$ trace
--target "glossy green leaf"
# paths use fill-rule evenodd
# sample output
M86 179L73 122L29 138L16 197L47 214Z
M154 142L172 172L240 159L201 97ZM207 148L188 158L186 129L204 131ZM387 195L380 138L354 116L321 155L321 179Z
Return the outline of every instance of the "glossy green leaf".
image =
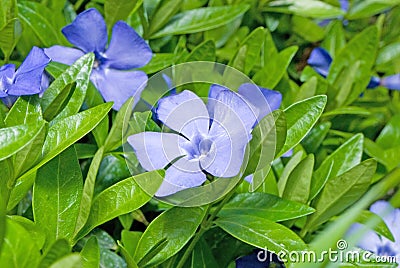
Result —
M52 11L40 3L28 1L22 1L18 3L19 17L23 23L29 30L33 32L45 47L49 47L53 45L60 44L64 44L63 37L62 39L61 34L55 27L52 20Z
M82 260L82 268L95 268L99 267L100 261L100 252L98 242L95 236L91 236L88 240L80 253Z
M264 40L265 36L264 29L263 27L259 27L249 34L241 43L236 54L232 59L229 64L231 66L247 75L248 75L253 68L260 60L260 54L263 43L259 40Z
M216 50L214 42L210 40L208 40L200 44L192 50L190 54L185 58L185 62L196 61L215 61L216 57Z
M5 55L5 59L9 59L9 58L15 47L21 36L22 32L22 28L20 20L18 18L14 18L10 20L9 20L7 24L2 28L0 28L0 48L4 55ZM15 1L10 1L13 2Z
M300 1L292 0L276 0L269 3L265 10L265 11L278 12L282 13L293 14L305 17L316 18L335 18L339 16L344 15L344 11L343 11L338 7L333 6L321 1L315 0L304 0Z
M25 229L36 244L39 249L42 249L45 243L46 236L44 232L37 224L30 220L22 216L16 215L10 215L6 217L16 223L17 223Z
M55 117L59 120L62 118L76 114L81 107L85 97L94 60L94 53L89 53L80 58L60 75L56 79L46 90L41 99L41 103L45 120L49 121ZM70 93L73 83L75 86L72 94ZM68 97L69 97L68 103L64 104Z
M364 1L356 2L352 5L351 6L345 18L352 19L368 18L385 11L391 8L396 5L400 4L400 0L370 0L368 1Z
M174 63L175 57L176 56L172 53L154 53L152 58L150 62L146 65L144 66L139 69L149 74L155 73L166 68L170 66Z
M105 152L113 151L119 147L126 142L126 134L128 127L128 123L132 113L133 109L134 101L133 96L124 103L118 112L114 120L111 128L106 140L104 144Z
M30 235L22 226L15 222L7 218L6 223L4 242L2 246L2 250L0 252L0 266L10 268L28 268L35 267L38 263L40 259L40 251L35 242Z
M49 267L60 259L69 254L71 250L69 243L64 239L59 239L61 240L56 240L51 246L44 254L38 266L38 268L45 268Z
M139 266L148 265L156 265L166 260L181 250L194 234L204 217L205 209L201 207L173 207L163 213L150 223L140 240L134 258L135 261L137 261ZM152 257L148 259L145 257L151 255ZM153 255L150 251L155 250Z
M367 226L373 221L374 225L373 230L379 234L385 237L393 242L395 241L395 238L383 219L379 216L368 210L367 210L362 211L362 212L357 220L357 222L364 224Z
M323 114L324 117L334 116L341 115L359 115L366 116L371 115L371 112L364 108L356 106L348 106L346 107L341 107L330 111Z
M191 265L192 268L217 267L219 267L219 266L213 255L210 247L204 239L200 239L193 250L192 254Z
M16 153L20 151L32 141L41 131L45 125L43 121L37 122L10 127L0 129L0 161L7 158Z
M120 20L126 20L135 7L140 1L136 0L105 0L104 3L104 7L105 19L109 32L116 22Z
M178 12L181 5L183 1L181 0L163 0L165 1L160 1L159 4L153 14L152 14L149 26L148 35L150 36L154 33L161 29L171 18L173 16Z
M329 24L327 29L325 37L321 44L321 47L325 48L329 53L331 56L335 57L340 50L345 46L346 42L346 40L342 21L338 20Z
M321 115L324 109L327 100L326 96L320 95L321 96L316 96L297 103L296 103L285 109L285 113L287 125L287 135L285 144L280 152L280 156L285 153L299 143L307 134L312 128L315 124Z
M328 106L330 109L340 107L352 103L365 89L369 82L371 74L371 69L374 63L378 45L378 36L377 27L371 26L354 37L339 53L334 59L330 68L327 81L334 86L338 90L328 90L329 104Z
M238 194L224 206L218 214L219 219L232 218L236 216L246 215L263 218L274 222L283 221L300 217L311 214L316 210L306 205L280 198L274 195L256 192L254 193L246 193Z
M363 162L339 176L329 179L319 196L315 200L314 205L316 212L309 217L306 227L306 229L313 228L323 223L344 210L356 201L366 192L370 185L371 181L376 169L376 160L370 159Z
M47 234L46 246L49 246L53 241L64 238L71 242L75 228L76 220L79 210L79 206L82 196L83 181L80 167L74 147L70 147L38 170L33 190L33 210L35 221Z
M82 197L80 201L79 211L76 220L75 230L74 233L77 234L86 223L89 216L93 198L94 196L95 183L97 175L104 153L104 149L102 146L96 153L91 162L84 184L82 193Z
M26 124L33 122L39 121L42 117L41 108L37 96L23 96L18 98L16 102L13 105L4 121L7 127Z
M132 231L123 230L121 233L121 240L123 244L129 255L133 257L137 248L139 241L142 235L142 232Z
M253 80L257 85L267 88L273 89L279 82L284 75L286 70L297 51L299 47L293 46L285 49L275 56L267 59L264 62L264 67L261 69L254 75Z
M151 195L150 195L142 189L136 181L148 182L146 190L155 192L158 188L162 178L163 178L163 172L159 171L153 171L145 173L132 177L128 178L108 188L97 196L92 202L91 210L86 225L81 231L78 236L81 236L87 233L95 227L101 224L119 216L135 210L139 208L151 199Z
M159 31L149 37L152 38L157 38L170 35L175 35L193 33L213 29L223 25L233 20L239 16L246 12L249 6L245 5L238 5L236 6L209 7L185 11L174 16L166 26Z
M303 151L299 151L292 156L283 169L278 181L278 184L279 196L282 196L284 190L288 179L291 173L302 160L303 159L305 155Z
M267 248L272 251L277 252L284 251L284 252L305 250L307 247L303 241L291 230L284 226L266 219L252 216L242 215L237 215L234 217L224 218L216 220L215 224L234 237L244 242L259 248Z
M295 201L306 204L309 199L310 189L311 183L314 164L314 155L309 155L296 166L290 174L288 178L283 192L282 197L289 200Z
M307 41L311 42L315 42L319 41L323 39L325 35L325 32L317 23L310 19L304 17L298 16L293 16L292 19L292 31L303 38Z
M331 122L323 122L323 123L316 125L310 132L303 140L301 144L308 153L315 153L324 140L328 133L331 127Z
M313 176L312 188L310 193L310 197L315 196L322 188L326 180L330 178L335 177L342 174L360 163L363 151L363 134L357 134L347 141L336 150L324 160L320 166L315 172Z
M378 145L384 149L388 149L392 148L397 145L397 146L400 145L400 115L394 115L382 130L376 140L377 145Z
M77 253L72 253L62 258L50 266L49 268L81 268L82 266L82 261L80 255Z

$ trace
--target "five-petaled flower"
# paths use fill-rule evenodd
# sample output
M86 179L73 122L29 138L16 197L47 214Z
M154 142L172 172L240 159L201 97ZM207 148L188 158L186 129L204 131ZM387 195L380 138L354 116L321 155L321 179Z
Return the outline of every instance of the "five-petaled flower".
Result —
M64 35L76 48L63 47L58 45L45 49L45 53L54 61L70 65L85 53L93 52L95 55L95 61L90 79L100 92L105 101L114 101L114 110L118 110L129 97L134 96L136 102L140 99L140 95L147 82L147 76L144 72L135 70L125 71L135 68L141 67L145 65L150 61L152 54L150 47L147 44L129 25L122 21L118 21L113 27L111 40L106 50L106 45L108 40L106 24L101 14L95 9L91 8L79 14L73 22L62 29Z
M252 128L262 116L279 106L281 98L281 94L270 90L259 91L255 85L249 84L242 84L236 93L224 87L215 84L210 87L209 98L206 106L202 100L192 92L186 90L178 94L162 98L159 102L156 110L157 118L166 126L179 134L172 133L144 132L128 137L128 142L133 148L142 167L149 171L164 168L170 164L166 171L164 180L155 196L167 196L182 190L202 185L206 180L207 173L217 177L227 178L237 175L240 171L244 157L246 145L250 141Z
M14 103L18 96L31 95L40 93L45 89L41 87L42 75L45 68L50 61L49 57L44 53L43 49L34 46L28 55L17 70L15 70L15 64L7 64L1 67L0 68L0 97L5 104L10 107Z
M332 58L326 50L320 47L318 47L313 49L307 62L313 69L323 77L327 77L329 72L330 66L332 62ZM373 76L370 80L366 88L372 89L381 86L385 87L392 90L400 90L400 74L396 74L380 78Z
M400 260L400 230L399 226L400 220L400 209L395 209L390 203L386 201L381 200L376 202L370 207L370 211L378 215L382 218L393 235L395 242L391 241L385 237L381 236L370 230L363 234L363 238L358 242L357 246L365 250L367 250L379 256L391 256L396 257L398 263ZM361 228L363 228L361 224L356 223L350 228L349 234L354 233Z

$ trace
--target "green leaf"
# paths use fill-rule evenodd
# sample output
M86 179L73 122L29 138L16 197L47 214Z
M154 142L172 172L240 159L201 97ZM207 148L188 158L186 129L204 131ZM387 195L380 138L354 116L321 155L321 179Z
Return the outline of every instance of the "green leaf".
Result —
M329 53L329 54L334 56L345 46L346 42L345 34L344 31L343 27L343 23L341 20L337 20L330 23L327 28L325 37L321 44L321 47L325 48Z
M81 268L82 266L82 261L80 255L77 253L72 253L62 258L55 263L50 266L49 268Z
M136 181L141 181L140 184L147 182L146 189L154 194L158 188L163 177L163 171L153 171L145 173L132 177L128 178L115 184L99 194L92 202L91 210L87 222L85 226L78 235L79 236L86 234L95 227L101 224L119 216L133 211L139 208L151 199L151 195L150 195L142 189Z
M341 107L330 111L323 114L323 117L326 117L340 115L359 115L366 116L371 115L371 112L368 110L364 108L356 106L349 106L345 107Z
M94 194L95 183L97 175L104 153L104 149L102 146L96 153L91 162L84 184L83 188L82 197L80 201L79 211L77 216L74 234L76 235L86 223L88 219L90 214L90 210Z
M252 139L250 143L249 161L246 168L245 176L258 171L269 165L273 160L276 153L275 149L278 150L283 146L286 134L286 124L284 114L281 110L277 110L264 117L257 125L252 132ZM264 181L262 180L255 180L253 177L253 189L257 189L259 185ZM267 170L263 171L267 173Z
M339 8L317 0L304 0L300 1L292 0L278 0L270 2L265 9L265 11L274 12L284 13L289 14L293 14L304 17L316 18L325 19L331 18L335 18L339 16L344 15L346 13Z
M393 242L395 241L395 238L383 219L379 216L368 210L363 210L365 211L362 211L358 219L357 218L357 222L364 224L368 227L371 222L375 224L373 224L373 230L379 234L385 237Z
M144 265L156 265L166 260L180 251L195 233L196 230L205 216L205 209L201 207L173 207L163 213L150 223L140 240L134 258L140 267ZM151 255L150 259L145 257ZM151 254L152 249L154 254Z
M95 236L91 236L88 240L80 253L82 261L82 268L98 268L100 263L100 251L99 247L98 242Z
M25 229L36 244L39 249L43 248L45 242L46 236L42 229L35 223L28 219L22 216L14 215L9 215L8 218L9 219L17 223Z
M132 231L123 230L121 233L121 241L129 254L129 255L133 257L137 248L137 246L142 235L142 232Z
M357 134L347 141L324 160L318 169L314 172L311 191L310 194L310 198L314 197L320 191L324 185L327 179L335 177L342 174L360 163L363 151L363 134Z
M122 144L126 142L126 134L128 127L128 123L130 119L133 110L134 100L132 96L124 103L118 112L113 122L110 132L107 137L105 141L104 146L105 152L109 152L114 150L121 146Z
M9 20L7 24L2 28L0 28L0 48L2 51L6 60L8 60L15 47L21 36L22 32L22 27L19 19L18 18L14 18L14 19Z
M40 122L35 122L27 124L10 127L0 129L0 161L7 158L16 153L20 151L29 144L29 142L33 140L40 133L44 126L44 121L38 121Z
M156 9L152 15L150 21L148 33L149 37L150 36L154 33L162 28L171 18L174 15L178 12L183 1L181 0L163 0L165 1L160 1Z
M259 62L261 49L263 45L263 43L259 41L265 39L265 32L263 27L259 27L249 34L241 43L238 49L236 54L229 63L229 65L247 75L248 75L255 65Z
M215 61L216 57L216 48L214 42L210 40L208 40L204 42L195 47L191 52L185 59L184 62L197 61Z
M359 199L367 190L369 187L377 165L375 160L370 159L363 162L339 176L329 179L325 186L319 195L315 200L314 205L316 212L309 217L305 229L314 228L330 219L331 217L336 215L345 210L349 206Z
M176 35L200 32L203 31L213 29L228 23L233 20L240 16L248 10L249 6L245 5L239 5L235 6L208 7L196 9L182 12L173 17L165 27L151 36L149 37L152 39L170 35Z
M280 198L274 195L256 192L254 193L246 193L238 194L225 205L218 214L219 219L231 218L242 215L246 215L263 218L274 222L285 221L291 219L297 218L314 213L314 209L306 205Z
M16 185L13 189L11 194L12 198L8 205L8 209L12 209L21 200L32 185L35 177L35 173L38 169L85 135L91 131L107 114L112 106L111 102L106 104L100 105L72 116L62 119L50 127L43 148L43 152L44 156L39 163L27 171L25 174L18 178Z
M267 88L273 89L279 82L284 75L292 59L298 50L298 46L293 46L285 49L278 54L272 57L265 60L264 63L264 67L257 72L253 77L253 81L258 85Z
M64 239L59 239L61 240L56 240L51 246L44 254L37 268L45 268L49 267L63 257L69 254L71 250L70 246L66 240Z
M126 20L133 10L141 1L135 0L105 0L104 3L104 7L105 19L107 27L109 31L114 25L117 21L122 20Z
M300 202L305 204L309 199L310 189L311 183L314 164L314 155L309 155L296 166L290 174L287 181L283 192L282 197L289 200Z
M307 136L303 139L302 144L303 148L309 153L315 153L322 143L327 135L331 127L331 122L323 122L314 127Z
M20 96L17 100L13 105L4 121L7 127L19 125L27 124L31 122L35 122L42 119L41 110L40 104L39 104L37 96Z
M44 93L41 102L44 118L49 121L55 117L59 120L60 119L77 113L81 107L85 97L94 60L94 53L89 53L78 59L74 64L69 67L59 76L56 79L47 89ZM69 93L73 83L76 84L72 94ZM64 107L64 103L69 96L68 102Z
M191 265L192 268L217 267L219 267L219 266L213 255L210 247L204 239L200 239L193 250L192 254Z
M390 120L382 130L376 140L377 145L378 145L384 149L388 149L392 148L397 145L400 145L400 114L392 117Z
M293 16L292 19L292 31L297 34L301 37L310 42L315 42L319 41L323 39L325 35L325 32L317 23L310 19L304 17L298 16Z
M303 159L304 157L304 153L303 151L299 151L292 156L285 166L280 175L278 183L279 196L282 196L288 179L290 174Z
M319 95L294 104L287 108L285 111L287 126L287 135L285 144L281 150L279 155L286 153L290 149L297 145L307 134L312 128L319 118L324 110L327 99L327 97L323 95Z
M171 53L154 53L152 58L150 62L146 65L145 66L140 68L139 70L141 70L148 74L156 73L157 72L166 68L170 66L174 63L175 59L175 54Z
M48 246L54 241L64 238L71 242L74 233L76 221L79 210L79 206L82 196L83 181L80 167L74 147L71 147L62 153L38 170L33 190L33 212L36 223L46 232L47 236L46 245Z
M5 235L4 239L5 243L3 243L2 248L0 252L0 267L15 268L28 268L35 267L40 259L40 251L35 242L27 231L19 224L7 218L6 222Z
M358 1L351 5L347 15L346 14L346 18L351 19L349 20L364 18L369 18L391 8L396 5L400 4L400 0L371 0L367 1Z
M274 252L278 252L283 251L287 253L291 251L301 251L307 248L306 244L291 230L284 226L266 219L252 216L242 215L236 215L235 217L223 218L216 220L215 224L234 237L246 243L259 248L267 248Z
M331 64L327 80L335 89L328 90L329 107L330 109L340 107L351 103L358 98L360 94L364 91L370 81L371 69L375 61L378 45L378 32L376 26L371 26L357 35L340 51Z
M43 5L39 3L28 1L22 1L18 3L19 19L23 22L26 27L23 28L30 29L38 38L45 47L49 47L53 45L60 44L64 44L65 42L57 28L56 30L53 23L50 19L54 16L52 16L52 11Z

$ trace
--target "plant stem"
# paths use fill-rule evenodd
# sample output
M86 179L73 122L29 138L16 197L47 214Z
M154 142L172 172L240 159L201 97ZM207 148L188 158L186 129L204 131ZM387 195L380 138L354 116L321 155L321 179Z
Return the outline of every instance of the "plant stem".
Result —
M212 226L213 221L219 212L223 207L230 199L235 192L236 188L236 186L232 188L232 189L223 199L218 205L215 210L211 213L209 217L207 219L207 215L211 207L211 205L208 206L207 211L203 220L201 224L200 225L200 229L196 234L186 250L185 250L184 254L177 265L176 268L182 268L193 250L195 246L204 233ZM237 186L241 183L243 179L242 179L238 182Z
M80 8L84 1L85 0L79 0L75 3L74 8L76 12L79 8Z

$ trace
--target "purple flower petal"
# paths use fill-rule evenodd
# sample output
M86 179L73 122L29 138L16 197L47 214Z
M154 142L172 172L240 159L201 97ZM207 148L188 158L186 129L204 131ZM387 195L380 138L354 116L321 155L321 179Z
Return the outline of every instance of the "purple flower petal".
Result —
M365 250L366 250L377 253L379 247L381 246L382 242L380 238L374 231L369 230L368 231L366 226L358 223L354 223L350 228L348 232L348 236L349 235L353 234L361 230L364 230L362 238L358 241L357 246Z
M166 171L164 180L160 187L155 195L159 197L166 196L170 195L182 190L202 185L206 181L206 177L204 173L200 171L198 172L186 172L171 165Z
M45 48L44 51L48 57L50 57L52 61L59 62L64 64L71 65L82 56L85 55L83 54L85 53L78 49L56 45L49 48Z
M152 56L152 52L150 48L146 42L135 32L136 31L124 22L118 21L113 28L112 37L108 48L104 55L110 68L121 69L128 69L137 68L145 65L151 60Z
M140 163L142 167L148 171L162 169L177 158L184 155L186 153L180 149L179 144L187 141L182 137L176 134L169 133L147 132L143 132L128 137L128 142L133 148Z
M272 111L276 110L280 107L282 100L282 94L276 91L262 88L250 83L246 83L239 86L238 93L242 96L254 106L258 111L258 121L260 120Z
M381 85L389 89L394 90L400 90L400 74L390 75L392 76L383 77L381 80Z
M216 84L212 84L210 87L208 97L207 107L211 120L214 116L214 111L216 100L217 97L219 93L225 90L231 90L226 87Z
M36 94L41 92L41 83L42 75L46 66L50 61L49 57L44 53L43 49L34 46L24 61L15 73L13 84L7 93L10 95L18 96L25 95L31 95Z
M367 84L367 88L372 89L378 87L380 84L380 78L378 77L371 77L371 78L368 85Z
M347 0L339 0L341 9L346 12L349 10L349 1Z
M111 69L100 69L98 70L93 70L91 76L91 80L100 92L106 102L112 101L114 102L113 109L119 110L121 106L125 103L127 99L133 96L135 100L135 104L139 101L141 93L145 87L147 82L147 76L144 72L140 71L123 71Z
M158 103L157 114L158 119L170 128L184 135L190 140L198 135L205 135L208 133L209 123L209 116L205 105L199 97L191 91L186 90L178 94L162 98Z
M219 93L216 99L214 110L214 118L209 133L209 139L213 142L210 146L210 151L200 159L201 167L214 176L223 177L231 177L237 175L240 170L243 160L246 146L251 137L250 131L256 120L256 116L249 105L237 94L231 91L225 90Z
M74 45L79 48L85 52L104 52L108 37L107 36L107 30L105 22L101 14L94 8L91 8L79 14L72 23L64 27L62 30L63 33L70 43Z
M332 63L332 59L328 52L324 49L319 47L316 47L312 52L307 62L314 70L324 77L328 76L330 65Z
M380 200L371 205L370 210L370 211L382 217L385 222L390 230L393 234L397 242L400 238L400 230L399 226L400 218L400 209L396 209L388 202L383 200Z
M0 68L0 97L5 97L9 95L7 93L11 86L13 82L15 71L15 65L13 64L7 64L1 67Z

